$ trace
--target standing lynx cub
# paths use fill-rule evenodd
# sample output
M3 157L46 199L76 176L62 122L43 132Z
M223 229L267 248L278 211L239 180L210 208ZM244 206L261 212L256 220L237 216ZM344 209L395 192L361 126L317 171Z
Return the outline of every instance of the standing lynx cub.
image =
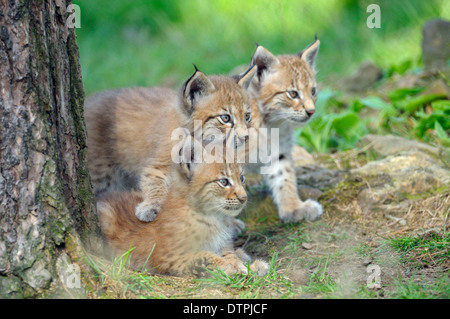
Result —
M258 133L258 139L265 139L265 143L271 145L271 129L279 129L279 151L278 158L272 158L272 164L269 170L263 175L272 193L274 201L278 208L279 216L283 222L293 222L305 220L314 220L320 217L322 213L322 206L317 202L309 199L303 202L298 197L294 164L292 158L292 148L295 142L295 129L304 126L311 118L315 111L315 103L317 96L317 87L315 78L314 63L319 47L320 42L316 37L316 41L304 50L294 55L287 55L275 56L262 46L258 46L252 58L252 65L257 65L257 74L254 78L249 90L252 104L253 127L257 129L263 128L267 129L267 134ZM256 152L257 148L252 148L249 152ZM252 134L250 141L254 138Z
M85 115L88 134L88 163L96 195L110 191L128 189L140 189L143 200L136 207L136 217L142 221L152 221L161 208L170 183L168 173L172 162L171 151L173 147L172 134L177 128L184 127L191 135L195 135L194 129L201 129L202 134L200 138L206 141L210 137L207 132L214 132L214 137L222 141L232 140L236 148L246 144L248 138L248 131L251 121L251 108L246 91L256 71L256 67L251 67L240 77L208 76L197 70L186 82L180 92L165 88L145 88L125 89L102 92L88 98L85 104ZM200 128L195 127L196 120L201 122Z
M247 264L251 259L242 249L234 250L232 239L234 228L234 217L238 215L247 202L247 195L243 185L245 180L241 165L233 163L188 163L191 157L189 153L180 164L174 164L170 172L172 181L167 194L161 206L161 211L152 223L148 223L137 220L134 215L135 208L144 198L137 192L119 193L111 192L98 202L99 221L106 240L116 251L122 253L133 247L130 259L134 267L154 269L157 273L175 275L195 274L202 267L222 268L227 274L240 273L247 273ZM249 267L259 275L265 275L270 267L264 261L256 260Z

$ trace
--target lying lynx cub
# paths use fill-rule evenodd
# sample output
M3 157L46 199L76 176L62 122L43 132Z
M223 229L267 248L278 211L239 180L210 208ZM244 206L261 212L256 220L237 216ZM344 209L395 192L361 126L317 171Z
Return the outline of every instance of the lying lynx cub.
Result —
M143 199L141 194L134 192L106 194L98 203L98 211L101 228L108 243L118 252L125 252L131 247L135 247L131 254L131 262L134 267L152 269L161 274L180 275L197 274L201 267L222 268L227 274L240 273L247 273L247 265L251 258L241 249L235 250L233 246L232 237L234 229L234 219L244 207L247 200L247 195L243 185L245 180L240 164L205 163L197 164L188 162L189 155L179 164L173 164L171 172L171 183L160 212L153 222L148 223L137 220L134 215L135 208ZM265 275L269 267L265 261L257 260L250 265L250 269L260 275Z
M234 78L222 76L208 76L197 70L185 83L180 93L169 88L145 88L125 89L102 92L88 98L85 104L85 115L88 134L88 164L96 195L115 190L140 189L143 200L136 207L136 217L142 221L152 221L161 208L162 203L167 193L169 183L168 174L171 163L171 150L173 146L171 135L176 128L185 127L194 136L195 121L201 121L202 139L208 140L207 134L212 131L222 136L213 136L223 141L232 140L237 148L247 142L251 118L251 108L246 91L256 71L256 67L252 67L242 75Z
M263 174L264 178L272 192L274 201L278 208L279 216L283 222L293 222L305 220L314 220L320 217L322 213L322 206L315 201L309 199L303 202L298 197L295 170L291 154L295 139L295 129L304 126L311 118L315 111L315 101L317 97L317 87L315 78L314 63L320 43L317 37L315 42L298 54L275 56L262 46L258 46L252 58L252 64L257 65L257 74L254 78L249 90L252 103L253 128L267 128L267 134L258 133L258 139L265 139L264 145L271 145L271 129L275 128L279 129L279 157L272 159L273 164L267 172ZM257 148L252 148L250 152L256 152ZM254 138L252 134L250 141Z

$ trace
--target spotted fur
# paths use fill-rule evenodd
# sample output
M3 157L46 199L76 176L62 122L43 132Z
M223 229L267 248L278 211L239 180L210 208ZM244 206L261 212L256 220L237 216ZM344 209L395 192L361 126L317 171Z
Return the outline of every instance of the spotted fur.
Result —
M159 274L204 276L204 268L220 268L228 274L239 273L247 273L247 267L250 257L241 249L235 249L232 242L234 217L245 207L247 196L242 180L242 166L235 164L205 163L187 166L183 163L177 168L172 168L171 173L172 182L158 215L151 223L139 221L134 216L135 208L143 201L142 193L130 192L109 193L98 201L98 212L100 224L106 240L116 253L123 253L132 248L131 259L133 267L144 268ZM261 276L268 272L268 264L261 260L257 260L249 267ZM225 186L221 183L225 178L230 185Z
M257 138L262 139L263 145L271 145L271 129L279 129L279 153L276 158L271 159L273 164L263 176L270 188L281 220L285 222L293 222L305 220L314 220L320 217L323 209L319 203L310 199L302 202L297 192L295 169L292 158L292 149L295 142L295 129L303 126L310 120L315 111L315 103L317 96L317 85L315 77L314 63L320 43L318 39L309 47L295 55L284 55L276 56L263 47L258 45L251 62L257 66L257 74L253 80L250 90L252 106L253 127L256 129L267 128L268 134L259 133L257 137L251 137L250 140ZM257 152L257 148L252 147L250 153ZM261 163L255 167L261 167Z
M246 92L256 71L256 67L250 67L246 73L234 78L222 76L207 76L198 70L188 79L179 92L166 88L132 88L101 92L88 98L85 104L85 115L88 134L88 165L97 197L109 191L140 190L144 200L136 206L136 217L142 221L152 221L159 211L166 195L170 184L168 174L172 159L172 150L175 144L171 142L174 129L183 128L190 134L197 137L197 131L202 130L200 138L207 142L212 132L218 140L231 141L238 148L245 144L248 138L248 130L250 123L248 116L251 112L251 106ZM228 123L223 120L223 115L230 116ZM197 128L195 124L198 120L200 124Z

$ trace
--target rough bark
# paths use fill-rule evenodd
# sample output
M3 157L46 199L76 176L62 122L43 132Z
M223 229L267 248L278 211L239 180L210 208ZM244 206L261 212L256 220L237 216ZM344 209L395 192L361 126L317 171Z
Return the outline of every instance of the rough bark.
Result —
M67 27L66 22L68 16L67 7L72 1L58 0L0 0L0 183L0 297L35 297L46 296L60 284L61 260L67 265L75 261L73 252L79 244L93 233L98 233L95 210L95 202L90 182L86 161L86 133L83 114L84 92L81 76L75 30Z

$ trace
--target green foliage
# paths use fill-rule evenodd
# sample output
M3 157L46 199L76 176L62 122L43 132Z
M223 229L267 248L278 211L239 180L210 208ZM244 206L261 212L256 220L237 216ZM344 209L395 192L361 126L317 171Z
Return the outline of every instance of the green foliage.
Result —
M447 0L417 0L399 1L379 0L382 28L370 29L366 26L368 0L347 1L337 0L276 1L268 0L218 0L214 1L194 0L136 0L132 1L114 0L73 0L81 9L81 28L76 30L84 81L87 94L108 88L142 85L181 84L193 71L192 62L207 73L228 73L237 66L248 63L255 48L255 41L277 54L298 52L312 42L316 33L322 42L318 59L319 80L332 73L349 74L363 61L369 59L385 68L392 67L390 74L403 73L405 69L417 67L420 59L421 27L426 20L437 17L450 18Z
M360 121L359 114L353 110L358 108L356 105L341 112L343 103L339 98L339 93L328 88L319 93L316 103L317 113L312 121L302 129L298 131L297 140L299 144L313 151L324 153L332 149L345 149L353 147L359 139L359 138L367 133L364 123Z
M309 124L297 132L297 140L299 144L311 151L323 153L336 150L340 151L354 148L359 139L368 133L379 134L394 134L417 139L427 142L449 147L450 143L449 133L450 129L450 102L445 94L422 94L425 88L421 87L413 87L411 88L402 88L389 91L384 99L376 95L371 95L361 98L346 100L341 93L327 88L320 92L316 105L317 115Z
M402 75L421 67L420 54L421 28L426 20L437 17L450 18L450 8L445 0L377 1L381 9L382 25L381 29L369 29L366 24L368 0L341 1L337 0L292 1L250 0L244 2L236 0L220 0L214 1L192 0L187 1L173 0L137 0L130 2L115 0L74 0L81 8L81 28L76 30L86 91L88 95L96 91L118 87L161 85L178 86L193 73L192 62L206 73L230 73L235 67L248 63L254 50L254 41L258 42L277 54L298 52L311 42L317 32L322 44L317 62L319 82L332 73L347 75L364 60L371 60L385 69L385 76ZM424 88L401 88L388 93L387 99L376 96L350 100L344 99L339 92L327 89L320 92L317 104L318 111L313 122L298 132L298 142L311 151L324 152L351 149L361 137L369 133L390 133L416 137L426 142L448 145L448 104L435 111L436 102L442 101L442 95L421 95ZM375 119L363 115L368 107L378 113ZM424 107L432 103L433 114L422 112Z

